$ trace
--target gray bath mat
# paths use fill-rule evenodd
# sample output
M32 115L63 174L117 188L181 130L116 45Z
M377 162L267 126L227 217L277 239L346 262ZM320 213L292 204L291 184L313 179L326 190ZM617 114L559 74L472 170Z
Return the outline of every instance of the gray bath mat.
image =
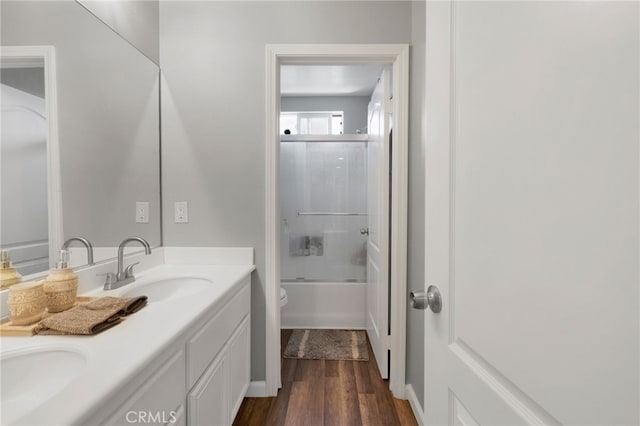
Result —
M369 361L366 334L364 330L335 330L313 329L295 329L291 335L283 356L287 358L310 359L345 360Z

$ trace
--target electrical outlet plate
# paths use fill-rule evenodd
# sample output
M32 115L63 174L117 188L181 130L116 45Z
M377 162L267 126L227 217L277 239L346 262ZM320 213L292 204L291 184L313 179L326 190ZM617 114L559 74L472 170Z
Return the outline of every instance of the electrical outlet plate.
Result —
M181 202L175 202L174 207L175 223L188 223L188 203L185 201Z
M136 223L149 223L149 202L136 202Z

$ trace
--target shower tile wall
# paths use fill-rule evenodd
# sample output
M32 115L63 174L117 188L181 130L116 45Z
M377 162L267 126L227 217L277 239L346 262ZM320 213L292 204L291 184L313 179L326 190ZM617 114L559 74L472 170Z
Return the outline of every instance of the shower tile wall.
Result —
M281 246L281 277L283 281L354 281L365 282L366 236L360 235L360 229L367 226L367 187L366 142L281 142L280 158ZM298 213L360 213L358 216L307 215L298 215Z

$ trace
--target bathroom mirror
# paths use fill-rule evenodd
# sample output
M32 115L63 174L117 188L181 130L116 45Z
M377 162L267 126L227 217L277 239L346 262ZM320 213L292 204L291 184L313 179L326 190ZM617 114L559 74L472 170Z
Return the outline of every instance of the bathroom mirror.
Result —
M19 270L22 274L27 275L47 270L53 259L51 247L60 247L62 222L61 211L59 162L55 91L55 49L49 46L27 46L9 47L3 46L0 51L0 103L1 107L0 128L0 239L3 249L10 250L12 258L22 265Z
M30 204L21 205L12 216L28 222L23 235L13 235L7 231L17 227L3 215L1 220L0 247L9 249L15 265L23 274L42 273L51 266L50 261L55 260L62 241L75 236L87 237L94 246L96 261L115 257L118 244L127 237L136 235L145 238L152 247L161 245L160 218L159 67L77 2L63 1L21 2L4 0L1 4L1 41L3 46L52 46L54 50L57 100L56 106L59 161L52 166L59 168L61 209L60 239L46 238L47 254L42 248L43 230L36 222L51 213L43 211L47 194L41 176L38 185L25 183L48 168L43 162L42 144L37 158L21 167L22 178L7 178L2 174L2 206L29 199ZM29 71L22 69L3 57L0 78L15 93L25 92L35 104L48 100L24 89L20 82L32 77L36 67L33 63ZM72 265L86 264L86 249L72 246ZM37 241L40 248L30 258L24 252ZM137 203L148 206L147 213L139 214ZM24 132L33 132L38 125L24 125ZM18 127L18 119L6 120ZM7 66L13 66L15 71L4 71ZM49 155L49 161L57 161ZM1 142L4 150L5 138Z

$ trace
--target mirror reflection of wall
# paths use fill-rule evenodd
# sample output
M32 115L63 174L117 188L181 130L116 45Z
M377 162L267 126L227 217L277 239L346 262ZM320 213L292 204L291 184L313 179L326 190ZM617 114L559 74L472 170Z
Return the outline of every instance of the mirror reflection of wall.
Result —
M1 128L0 159L0 206L0 237L3 247L11 249L11 257L19 272L24 275L45 271L49 269L49 254L47 178L47 131L44 82L44 64L42 60L4 60L0 72Z
M84 236L94 244L97 261L115 257L118 244L127 237L136 235L147 239L152 246L160 246L159 69L157 65L76 1L36 1L30 2L2 1L0 39L3 46L54 46L56 59L58 128L64 240L76 236ZM136 202L149 202L149 223L136 223ZM81 247L72 247L72 264L77 265L86 263L86 251ZM9 246L8 229L3 215L0 246ZM4 189L9 179L2 176L3 197L2 204L5 208ZM28 72L16 71L17 79L26 79ZM19 211L34 213L39 209L22 207ZM23 173L36 174L36 166L30 167ZM35 238L25 233L22 239ZM56 254L60 247L51 247ZM38 198L34 192L28 198Z

